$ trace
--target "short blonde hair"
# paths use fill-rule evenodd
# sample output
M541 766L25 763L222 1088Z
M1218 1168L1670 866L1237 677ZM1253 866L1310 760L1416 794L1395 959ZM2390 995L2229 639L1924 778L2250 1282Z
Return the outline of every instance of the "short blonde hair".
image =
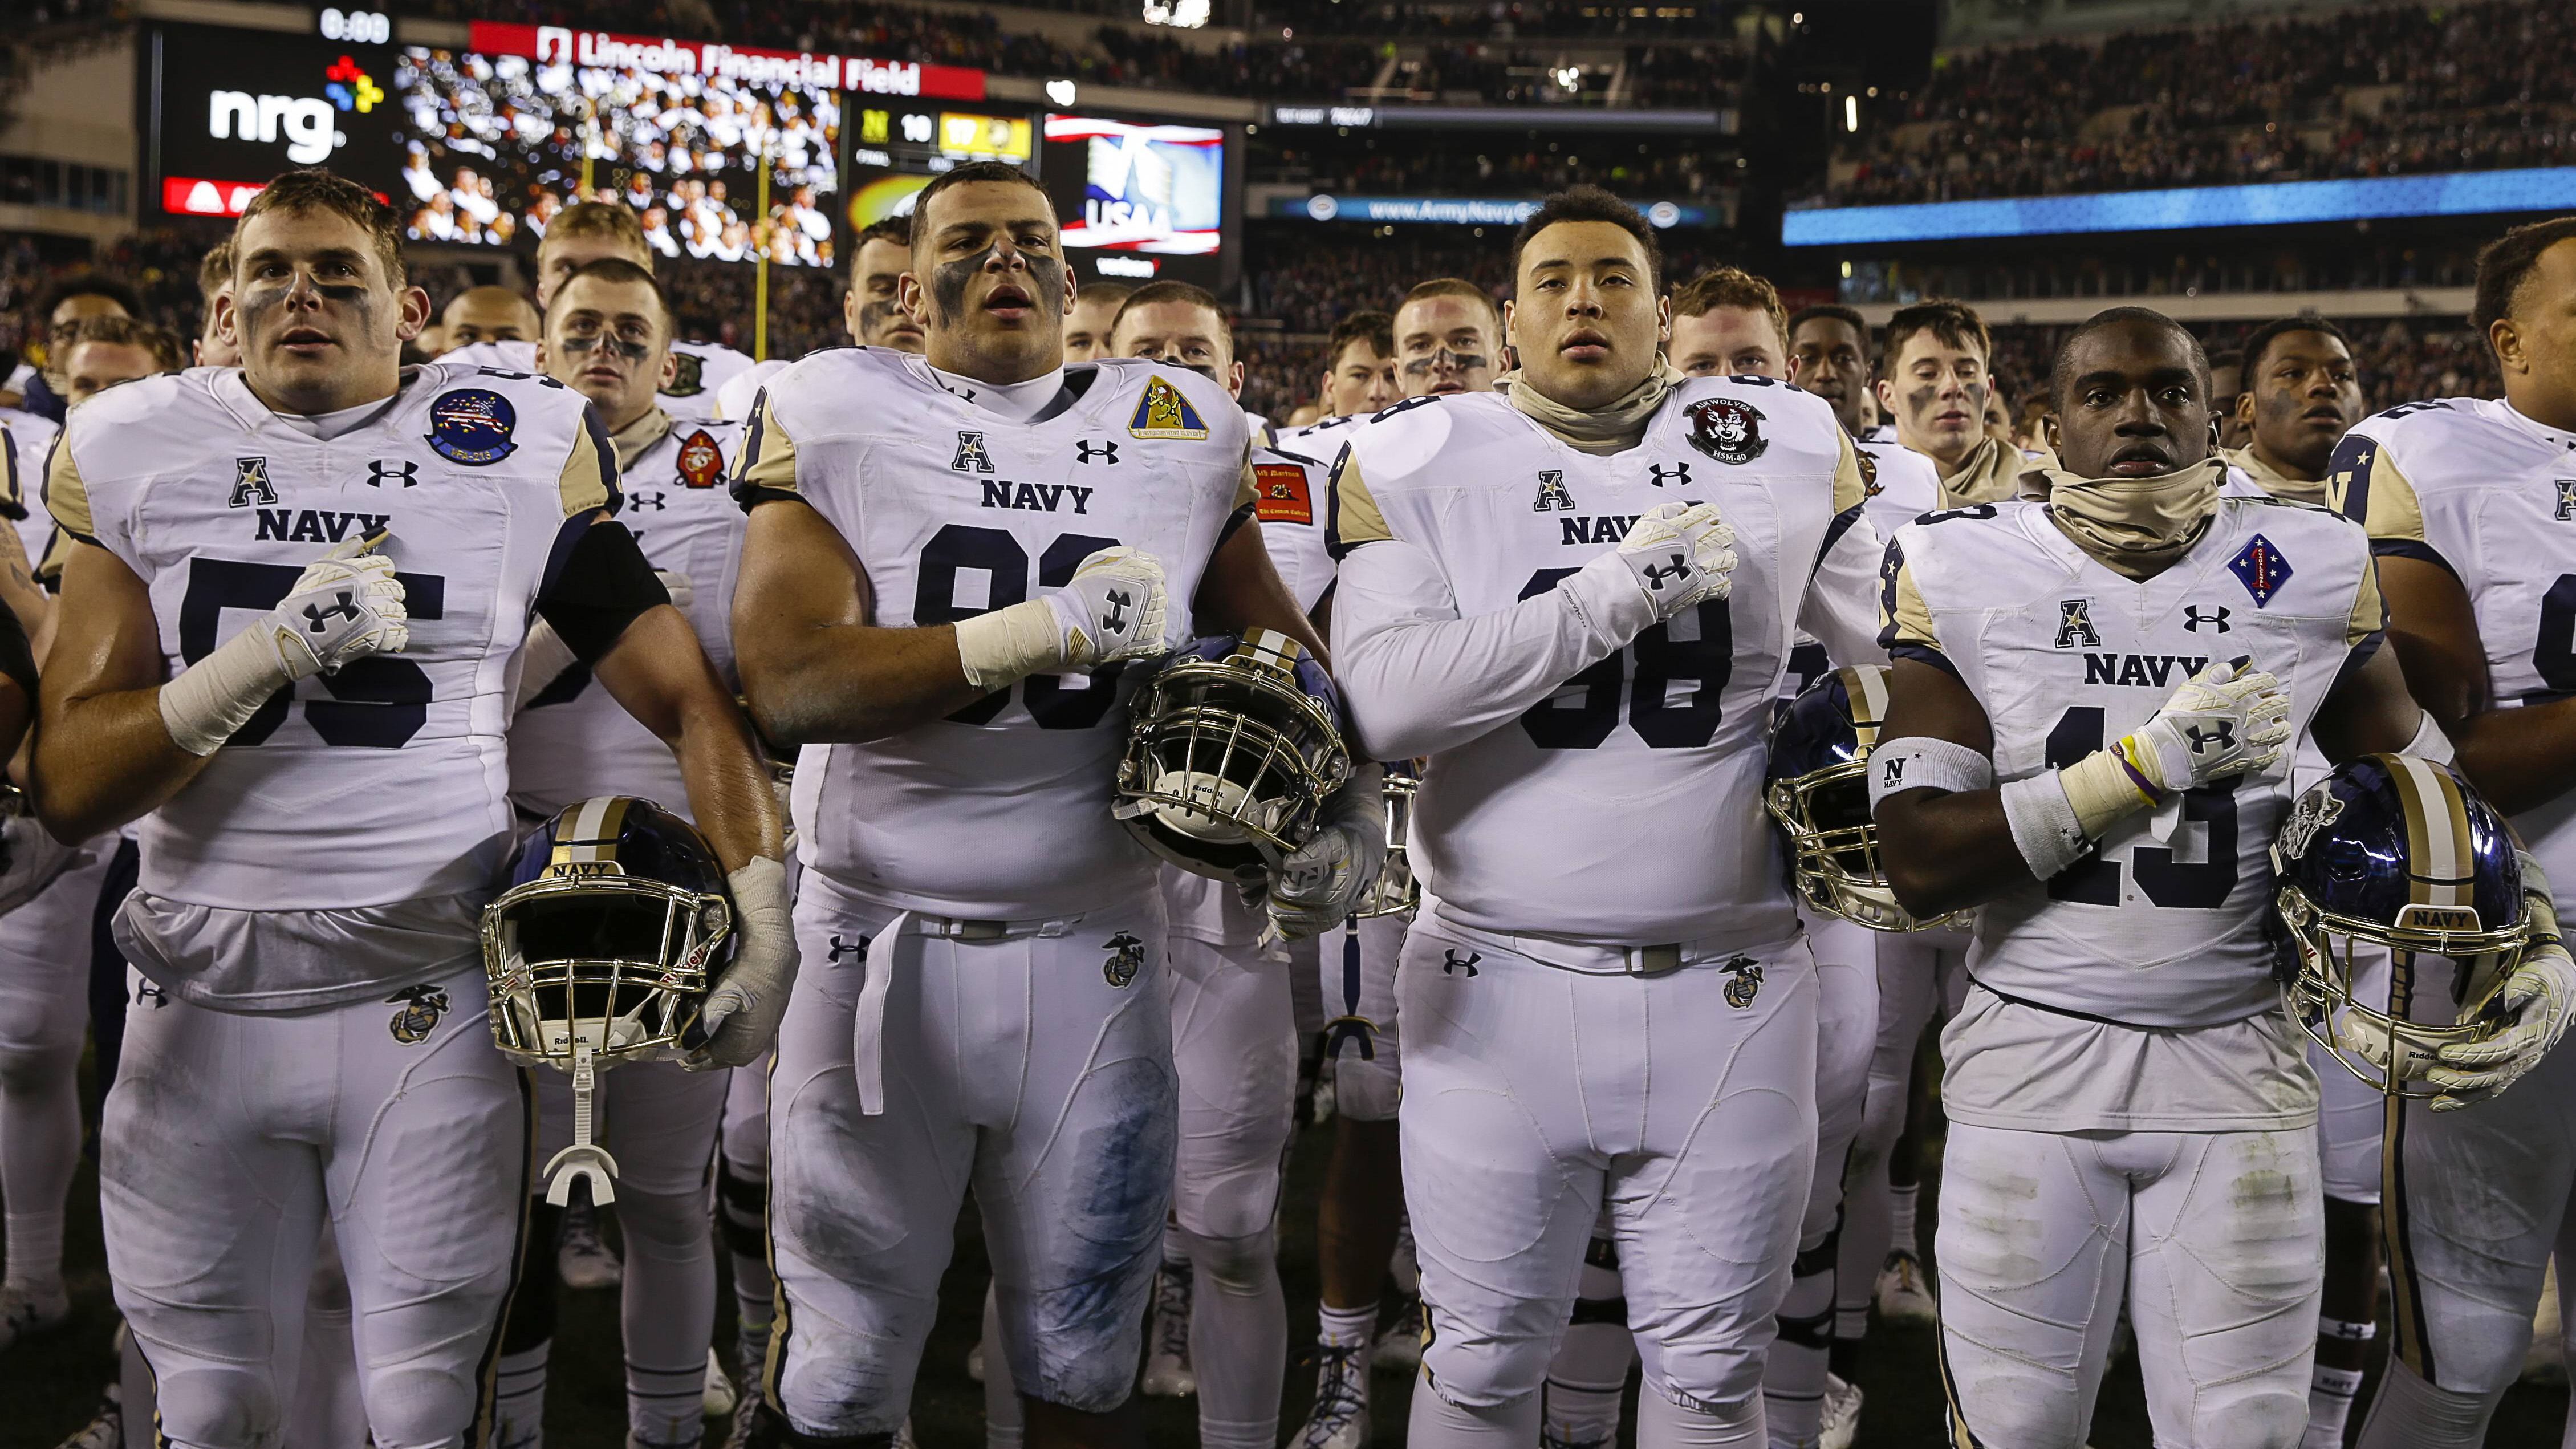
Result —
M546 225L540 252L557 240L581 237L606 237L630 246L649 271L652 254L635 213L620 204L585 201L567 206Z
M1730 265L1705 272L1676 288L1671 299L1674 316L1700 316L1721 306L1761 310L1770 318L1786 350L1789 334L1787 315L1776 288L1768 280Z

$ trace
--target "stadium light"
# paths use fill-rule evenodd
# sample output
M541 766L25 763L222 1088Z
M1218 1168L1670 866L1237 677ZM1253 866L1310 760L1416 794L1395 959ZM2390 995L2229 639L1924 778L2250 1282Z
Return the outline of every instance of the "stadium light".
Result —
M1845 97L1844 116L1846 132L1857 133L1859 118L1858 113L1857 96L1848 92Z

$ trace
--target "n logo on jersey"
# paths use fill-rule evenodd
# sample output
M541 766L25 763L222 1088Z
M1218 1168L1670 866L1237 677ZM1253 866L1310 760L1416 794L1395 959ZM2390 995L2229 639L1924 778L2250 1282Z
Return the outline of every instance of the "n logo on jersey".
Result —
M960 429L955 454L950 465L952 471L991 474L995 469L986 448L984 432Z
M1562 470L1546 470L1538 474L1538 491L1532 506L1534 511L1545 512L1550 510L1573 511L1576 505L1564 483Z
M693 489L712 488L723 474L724 463L719 446L707 431L700 429L692 432L681 444L677 456L677 472L686 486Z
M1693 483L1690 466L1686 461L1668 465L1660 463L1650 464L1648 469L1650 486L1664 487L1668 480L1676 487L1688 487Z
M2089 598L2060 600L2061 617L2054 644L2057 649L2100 646L2100 637L2089 619Z
M2244 585L2259 609L2268 605L2269 600L2282 589L2293 575L2294 571L2288 560L2264 536L2257 534L2227 566Z
M269 478L267 461L264 457L238 458L236 478L228 500L228 507L239 508L250 506L254 502L273 505L279 501Z
M2557 495L2554 517L2557 521L2576 520L2576 479L2554 479Z
M1208 437L1208 428L1182 393L1157 374L1151 378L1127 429L1137 439L1165 439L1196 440Z
M425 438L434 452L450 461L469 466L484 466L504 460L514 452L515 407L500 393L489 388L471 387L446 391L430 407L430 431Z
M1733 465L1745 464L1762 455L1769 443L1758 431L1764 415L1747 403L1725 398L1710 398L1691 404L1685 412L1691 426L1688 441L1695 449L1719 461Z
M1255 512L1258 519L1264 522L1313 524L1313 510L1306 472L1301 466L1288 463L1255 463L1253 467L1256 485Z

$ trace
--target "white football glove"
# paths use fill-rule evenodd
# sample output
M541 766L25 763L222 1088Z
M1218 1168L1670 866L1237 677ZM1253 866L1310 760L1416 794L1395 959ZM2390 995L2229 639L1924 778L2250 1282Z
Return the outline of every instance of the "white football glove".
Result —
M714 984L692 1034L700 1044L682 1063L691 1071L750 1065L775 1041L800 963L791 920L787 876L781 861L759 856L728 876L738 936L733 963Z
M1324 803L1316 835L1280 862L1270 881L1268 911L1276 934L1289 941L1319 936L1345 920L1380 873L1387 849L1382 774L1376 765L1355 768L1351 779Z
M1613 556L1629 570L1659 622L1708 599L1725 599L1731 589L1731 572L1737 565L1734 529L1724 521L1716 504L1667 502L1645 513L1628 530Z
M408 617L404 591L390 559L371 551L389 535L381 534L339 545L304 570L286 596L259 627L270 632L290 681L337 670L346 662L380 653L400 653L408 644Z
M2212 780L2257 771L2277 761L2290 732L2287 696L2274 675L2252 669L2247 659L2212 664L2183 683L2153 717L2122 741L2124 757L2160 791L2169 794L2203 785Z
M1164 567L1150 555L1126 546L1097 551L1084 559L1069 582L1040 596L1051 606L1063 631L1063 655L1066 665L1078 670L1162 652L1166 604L1166 584Z
M2443 1091L2431 1104L2434 1111L2458 1110L2499 1095L2540 1063L2562 1040L2576 1014L2576 961L2561 944L2531 946L2498 989L2491 1005L2511 1022L2501 1033L2484 1041L2447 1044L2438 1050L2438 1063L2425 1073L2425 1080Z

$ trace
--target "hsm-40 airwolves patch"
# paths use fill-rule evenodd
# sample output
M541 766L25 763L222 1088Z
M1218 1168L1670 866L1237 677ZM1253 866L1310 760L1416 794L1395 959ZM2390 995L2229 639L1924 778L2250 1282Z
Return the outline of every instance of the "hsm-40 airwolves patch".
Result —
M448 461L470 466L488 465L506 459L514 450L515 409L506 397L492 389L477 387L452 389L435 399L430 409L430 430L425 439L437 454Z
M1123 931L1114 935L1103 945L1111 954L1104 960L1104 978L1114 988L1124 989L1133 981L1145 960L1145 944L1140 938Z
M443 989L428 985L416 985L400 990L385 1000L399 1007L389 1023L391 1035L399 1042L408 1045L426 1040L450 1006L449 997Z
M1178 389L1158 375L1153 375L1129 423L1128 431L1137 439L1166 439L1197 440L1207 438L1209 431L1204 421Z
M1691 424L1688 440L1696 450L1723 463L1739 466L1763 455L1769 443L1758 431L1765 415L1747 403L1727 398L1711 398L1690 404L1685 412Z

